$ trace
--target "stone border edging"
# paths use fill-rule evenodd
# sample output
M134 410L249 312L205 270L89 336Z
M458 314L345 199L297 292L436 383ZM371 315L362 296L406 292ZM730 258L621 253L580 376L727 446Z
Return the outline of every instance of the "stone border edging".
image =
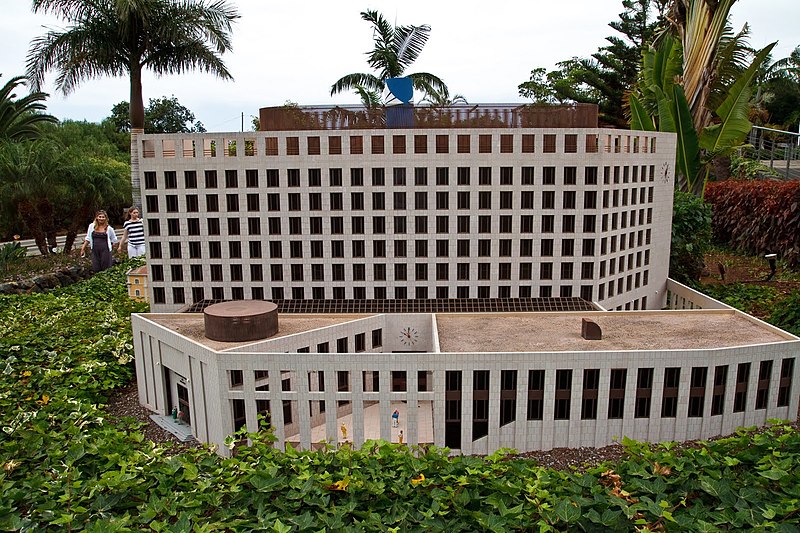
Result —
M92 273L91 269L80 265L73 265L48 274L44 274L23 280L0 283L0 294L4 294L8 295L15 294L37 293L44 292L54 289L68 286L78 282L92 277Z

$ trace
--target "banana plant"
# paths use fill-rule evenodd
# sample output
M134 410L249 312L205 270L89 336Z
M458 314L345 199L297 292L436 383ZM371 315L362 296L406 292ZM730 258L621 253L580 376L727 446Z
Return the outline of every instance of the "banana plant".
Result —
M713 159L729 155L743 143L752 125L748 118L748 113L753 81L759 68L776 43L769 45L757 53L750 64L725 91L726 96L719 106L704 113L694 114L684 91L683 60L682 47L678 41L666 34L659 42L657 48L652 47L643 53L642 69L638 86L629 96L629 105L632 129L651 131L673 132L677 134L676 170L678 174L676 184L680 190L702 196L710 174L710 164ZM699 115L705 115L709 118L696 124Z

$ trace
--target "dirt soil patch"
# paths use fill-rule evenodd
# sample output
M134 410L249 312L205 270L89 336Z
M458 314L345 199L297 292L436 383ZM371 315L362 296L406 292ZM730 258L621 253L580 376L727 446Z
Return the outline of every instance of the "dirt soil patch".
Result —
M776 274L769 281L770 269L768 259L761 257L738 255L725 251L715 251L705 255L705 268L700 280L704 284L728 284L741 283L772 287L781 292L787 293L800 288L800 274L792 271L778 263Z

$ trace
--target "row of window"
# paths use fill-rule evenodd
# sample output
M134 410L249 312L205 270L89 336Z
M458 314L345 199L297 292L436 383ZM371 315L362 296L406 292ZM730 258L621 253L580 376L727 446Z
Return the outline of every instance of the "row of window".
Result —
M562 191L558 197L555 191L541 191L537 202L535 191L523 191L516 194L512 191L479 191L476 195L469 191L460 191L453 193L446 191L437 192L433 195L426 191L418 191L412 194L404 191L396 191L387 196L386 192L352 192L347 199L343 193L331 192L327 197L320 193L291 193L245 194L243 203L241 194L233 193L224 196L225 210L230 213L244 209L249 212L259 212L263 209L269 212L294 211L361 211L365 210L380 211L388 209L401 210L449 210L455 208L459 210L524 209L532 210L538 208L546 210L556 209L573 210L581 206L585 211L599 208L597 191L583 191L579 198L577 191ZM182 206L177 195L167 195L161 198L157 195L145 195L145 206L148 216L161 212L163 198L165 213L189 212L200 212L203 206L205 212L219 212L221 206L220 195L207 193L201 206L200 195L186 194ZM653 187L634 189L626 189L603 192L601 205L603 209L649 204L653 204Z
M226 236L239 236L245 231L247 236L262 236L262 221L266 222L265 234L272 236L289 235L384 235L388 233L397 236L413 233L418 235L441 234L510 234L551 233L570 234L580 231L586 234L597 233L597 215L582 215L564 214L560 216L546 214L541 216L531 215L436 215L394 216L389 218L381 216L366 217L362 216L343 217L339 216L321 217L247 217L244 229L241 217L226 218ZM147 219L148 238L162 237L162 228L166 225L166 237L190 236L222 236L222 228L219 217L206 218L202 226L200 218L191 217L183 220L179 218ZM600 232L623 230L652 224L652 208L620 212L600 216ZM630 248L635 240L640 242L649 233L649 229L627 234ZM621 250L624 246L625 234L606 237L615 249L618 236ZM377 238L370 242L381 243L385 239ZM311 240L289 242L323 242ZM364 242L357 239L351 242Z
M620 419L624 417L625 395L628 378L628 369L611 369L609 372L606 419ZM580 420L597 419L601 369L584 369L583 374L580 410ZM709 367L692 367L689 379L689 396L687 416L691 418L703 417ZM634 418L650 418L654 368L638 368L636 375L636 387L634 409ZM572 394L573 369L560 369L555 372L555 403L554 420L569 419ZM681 367L669 367L665 369L662 393L661 418L673 418L677 416L678 391L681 380ZM723 415L729 365L714 366L710 412L711 416ZM742 412L746 409L751 362L737 364L733 412ZM760 361L754 408L758 410L767 409L773 360ZM781 363L776 408L789 406L794 358L784 358ZM518 370L501 370L500 375L501 404L505 399L516 401ZM528 400L542 401L545 384L545 370L528 370ZM473 375L473 402L488 401L480 398L483 391L489 392L490 370L474 370ZM407 392L407 371L391 371L390 392ZM380 392L378 371L362 371L363 384L361 389L367 392ZM325 391L323 371L308 371L308 391ZM281 371L281 390L285 392L298 391L295 371ZM254 370L255 391L270 391L269 374L267 370ZM228 370L229 390L242 390L244 385L244 370ZM432 392L432 371L418 371L417 391ZM337 392L352 392L350 371L337 371ZM367 334L363 332L352 336L354 352L366 352ZM528 403L528 420L539 420L543 418L542 403ZM371 348L380 349L383 345L383 330L379 328L371 331ZM350 353L350 338L342 337L335 340L336 353ZM516 409L501 413L500 426L514 421ZM332 342L317 343L314 353L329 353ZM486 412L482 409L472 411L474 420L488 418L477 414ZM311 353L311 346L296 348L296 353ZM448 378L448 392L461 391L452 387L452 374Z
M707 414L713 417L724 414L729 371L735 371L732 413L744 412L752 400L754 410L765 410L769 405L774 360L759 362L754 396L748 390L752 363L690 368L686 417L701 418ZM625 414L628 369L610 369L606 401L602 406L599 401L600 369L584 369L580 398L580 420L622 419ZM461 448L460 432L463 409L462 371L445 371L446 390L445 411L445 440L448 447ZM473 442L489 434L490 401L489 396L490 370L474 370L470 399L472 404L471 437ZM500 376L499 426L515 423L517 416L518 370L501 370ZM573 369L556 370L551 416L553 420L569 420L572 414ZM636 388L633 399L633 417L643 419L652 418L653 395L660 393L654 390L654 368L639 368L636 372ZM663 418L677 418L682 368L670 367L665 369L661 394L661 409L654 415ZM545 370L529 370L526 404L526 421L540 421L544 419ZM771 400L776 407L789 407L795 358L783 358L780 364L776 397ZM366 392L380 392L379 371L361 371L362 389ZM408 385L406 371L391 371L390 392L407 392ZM309 391L325 392L324 371L309 371L307 377ZM243 391L244 377L243 370L230 370L228 374L230 391ZM281 391L297 391L295 371L281 371ZM269 391L269 375L267 370L254 370L255 391ZM351 376L349 371L336 371L337 392L351 392ZM417 387L420 392L432 391L432 371L418 371ZM234 399L234 420L240 428L245 422L244 400ZM283 400L284 424L288 425L294 422L291 400ZM269 400L256 400L257 412L269 418ZM364 347L366 334L362 333L355 336L357 345ZM381 330L373 330L373 346L378 333L378 348L382 343ZM347 348L347 337L336 341L338 348ZM312 413L325 413L322 399L319 405ZM707 385L710 370L714 370L711 386Z
M287 289L281 286L272 286L268 290L261 286L248 286L249 292L248 298L255 300L282 300L286 299L301 300L305 299L322 300L330 299L339 300L350 299L365 300L369 297L373 299L441 299L456 298L460 299L477 298L550 298L556 296L566 298L577 296L587 301L593 301L594 289L593 285L581 285L577 287L570 285L500 285L496 286L486 285L481 286L465 285L453 287L443 286L428 287L424 285L415 284L411 286L375 286L365 287L353 286L315 287L295 286ZM245 287L235 286L228 288L220 286L212 286L209 293L205 287L189 287L171 286L172 304L187 304L187 289L192 303L197 303L207 299L218 300L245 300ZM155 286L153 290L153 304L167 304L167 287ZM641 308L646 310L646 296ZM538 286L538 293L533 292ZM512 290L517 291L512 296Z
M534 280L534 274L538 274L537 280L572 279L595 280L595 262L574 263L570 262L557 263L549 262L538 263L538 272L534 272L534 263L528 262L514 264L505 262L497 263L482 263L416 263L412 264L398 263L391 265L380 263L369 265L365 263L303 264L269 264L269 281L275 282L376 281L406 281L410 279L417 281L448 281L452 278L457 281ZM188 264L188 276L183 264L169 265L169 281L174 283L183 281L202 282L207 278L213 282L245 282L243 264L228 264L228 276L224 276L223 264L211 264L207 274L202 264ZM250 264L248 281L255 282L265 281L264 267L260 264ZM164 265L155 264L150 267L151 281L156 284L165 282ZM636 272L636 288L648 284L648 272L646 269L640 282L640 273ZM600 262L601 279L606 277L605 262ZM624 273L625 256L621 256L619 273ZM629 272L642 266L630 263ZM617 274L615 259L610 276ZM628 286L632 284L633 274L628 279ZM624 278L619 279L620 285Z
M521 153L536 153L537 134L500 134L496 146L492 134L471 135L467 134L438 134L434 135L420 134L409 135L399 134L388 136L379 134L369 135L348 135L347 151L353 155L365 154L365 149L372 154L379 155L387 153L398 154L456 153L461 154L477 153L482 154L500 153L505 154L515 153L515 148ZM316 135L303 137L303 150L301 150L301 138L296 136L278 137L268 136L263 139L263 144L256 138L239 140L235 139L223 139L223 147L217 147L217 139L203 138L203 157L218 157L218 148L226 157L235 157L239 154L246 156L256 156L262 153L267 156L323 155L321 137ZM544 133L539 135L541 142L538 146L541 153L557 153L559 135L562 139L562 153L578 153L580 138L585 153L597 153L599 149L599 134L554 134ZM619 153L656 153L656 137L632 135L606 135L605 151ZM339 135L326 136L326 155L341 155L343 151L343 138ZM186 139L181 144L183 157L196 157L198 146L194 140ZM162 155L166 158L176 157L176 140L164 139L162 143ZM145 159L155 157L155 139L145 139L141 142ZM519 138L519 145L515 147L515 137ZM433 144L429 143L429 138L433 139ZM365 148L365 139L369 146Z
M322 168L310 168L306 170L307 178L305 183L301 183L301 171L298 167L284 170L266 168L264 172L266 188L290 187L323 187ZM603 166L603 185L653 182L655 175L655 165L630 166ZM483 166L477 168L477 184L481 186L512 186L515 182L515 167L493 167ZM411 170L404 167L392 167L391 172L391 185L395 187L410 186L429 186L429 167L413 167L413 181L407 176ZM554 166L524 166L519 168L521 185L536 185L536 168L541 174L541 185L556 185L558 168ZM165 189L178 189L177 171L164 171L161 185L156 172L147 170L144 174L144 186L146 190ZM455 182L458 186L469 186L473 184L473 167L465 166L454 168ZM578 185L578 166L573 166L560 167L560 184L565 186ZM451 167L435 167L432 171L436 186L450 186ZM387 168L376 167L370 169L372 187L387 186ZM587 185L598 185L598 166L588 166L583 168L582 184ZM343 187L343 168L328 168L328 187ZM229 189L240 187L239 172L235 169L224 170L224 186ZM205 170L203 174L205 189L215 189L220 186L217 170ZM364 187L364 168L354 167L349 169L351 187ZM259 188L259 169L245 169L245 188ZM198 189L198 178L196 170L185 170L183 184L185 189ZM496 171L499 175L497 182L493 176Z
M600 369L583 369L582 391L576 399L573 394L573 369L561 369L555 371L555 387L552 406L554 412L547 414L555 420L569 420L572 415L572 400L580 401L580 420L595 420L599 418L622 419L625 413L626 389L629 373L629 369L611 369L608 376L607 403L601 406L599 402ZM686 415L691 418L723 415L725 408L725 398L728 381L729 364L713 367L712 387L706 388L710 367L693 367L688 378L688 398ZM473 371L473 441L488 434L490 372L486 370ZM653 386L654 368L638 368L635 375L636 389L632 400L634 418L650 418L654 394L658 393ZM499 425L503 425L516 421L517 386L518 370L501 370L500 375L500 402ZM655 415L665 419L678 417L679 387L682 379L680 367L665 368L660 412ZM527 420L544 420L545 370L530 370L528 374L527 405ZM736 364L732 412L743 412L747 409L751 366L749 362ZM773 360L759 362L753 407L758 411L768 408ZM777 393L773 400L775 407L787 407L790 401L791 383L795 358L785 358L781 363ZM446 403L446 422L461 421L461 399L448 399ZM447 371L447 392L461 393L461 371Z
M225 259L243 259L243 243L250 259L260 259L268 255L269 259L298 258L326 259L353 258L421 258L434 257L438 258L455 257L463 258L532 257L593 257L598 253L596 245L597 239L591 238L575 239L571 238L555 239L478 239L418 239L414 240L398 239L390 241L378 239L372 241L360 240L324 240L256 241L228 241ZM152 240L149 244L150 258L154 260L163 259L166 254L161 244L166 244L169 259L182 259L187 247L189 259L223 259L222 241L175 241L164 243ZM628 264L632 263L635 249L651 244L651 230L647 229L623 235L600 238L599 256L630 250ZM638 266L649 263L649 249L635 251L636 262ZM609 272L616 272L616 257L609 260ZM624 254L620 262L620 270L624 269Z

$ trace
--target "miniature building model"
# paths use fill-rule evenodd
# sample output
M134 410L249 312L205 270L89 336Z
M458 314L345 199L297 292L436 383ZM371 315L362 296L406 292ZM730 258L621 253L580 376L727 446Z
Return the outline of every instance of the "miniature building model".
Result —
M675 142L674 134L591 128L501 128L305 130L214 134L144 135L139 146L153 311L164 313L201 300L285 299L344 300L564 297L577 296L610 309L658 309L662 304L669 257Z
M151 314L133 316L140 402L162 416L179 406L198 440L220 444L239 427L257 430L259 413L267 417L281 445L290 443L307 448L321 442L340 442L344 425L354 445L374 437L413 444L432 443L464 453L490 453L503 446L527 450L566 446L602 446L624 436L645 440L705 438L796 413L799 339L668 280L675 135L587 127L520 127L537 122L510 108L492 107L470 122L454 115L431 126L390 130L360 126L357 116L336 109L294 117L262 109L262 123L276 129L261 132L140 136L138 151L149 251ZM187 304L202 308L210 301L266 300L278 306L277 334L259 341L212 341L198 313L172 313ZM400 421L395 429L389 415L397 408ZM568 312L525 312L536 307Z
M129 297L137 301L149 302L148 277L147 265L143 265L143 266L132 269L127 272L127 284Z

